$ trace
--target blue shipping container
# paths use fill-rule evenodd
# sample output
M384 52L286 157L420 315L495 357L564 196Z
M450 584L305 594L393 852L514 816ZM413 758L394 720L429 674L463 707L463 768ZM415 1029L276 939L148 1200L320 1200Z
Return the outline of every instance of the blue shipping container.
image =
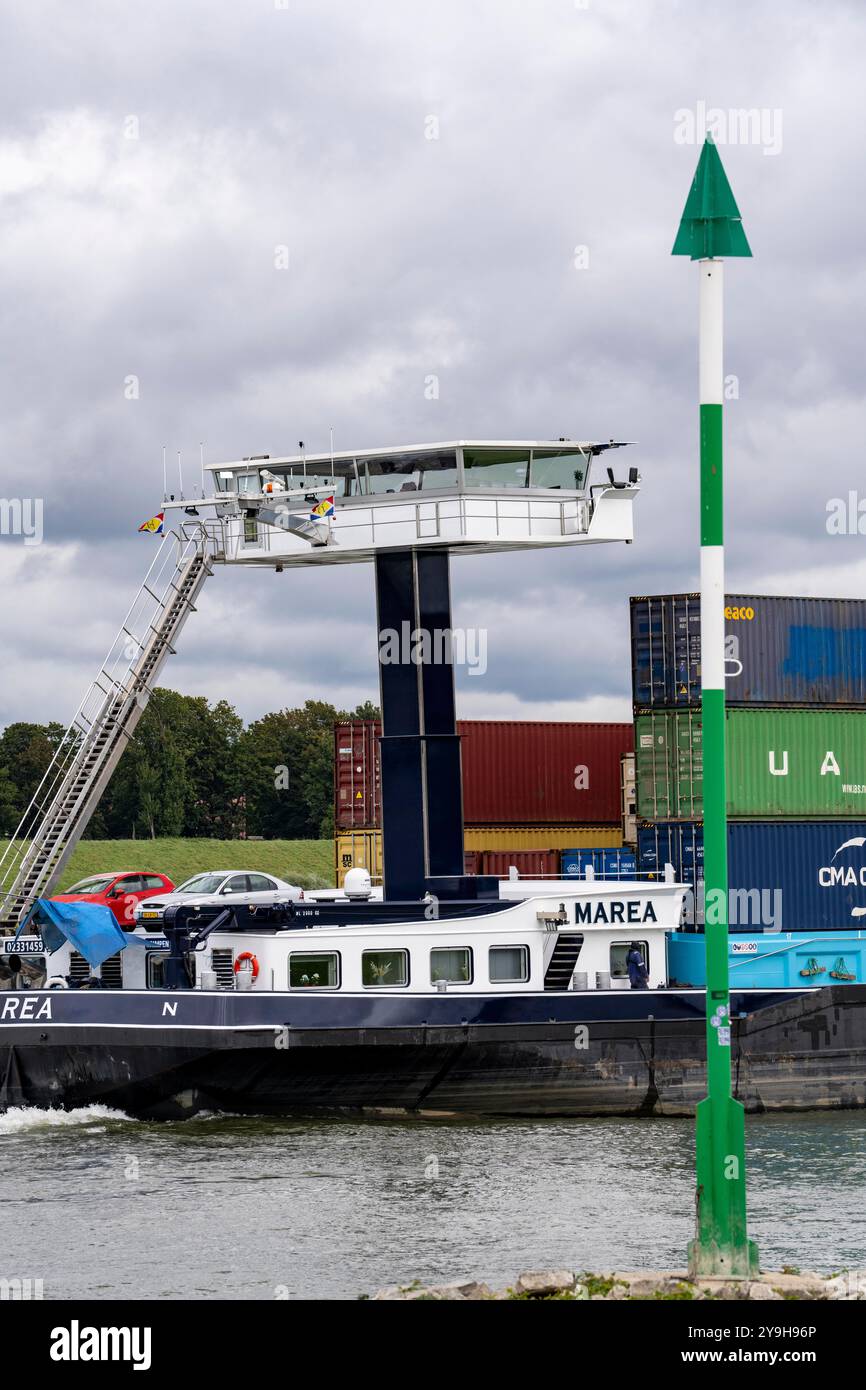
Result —
M564 877L584 877L586 868L591 866L597 878L633 878L637 872L637 859L635 851L615 848L581 848L562 851L561 862L561 872Z
M822 933L818 936L808 933L756 934L750 937L734 936L729 940L729 966L731 991L741 988L809 988L866 981L866 931ZM703 935L692 933L671 933L668 940L668 982L701 987L706 984L706 965Z
M732 932L770 930L792 932L855 930L866 923L866 822L753 822L728 825L729 925ZM695 890L697 922L702 922L703 864L702 826L692 823L660 822L638 828L638 857L640 874L663 874L665 861L672 863L677 877Z
M866 601L743 595L725 596L726 699L729 706L770 705L857 707L866 703ZM700 704L701 662L699 594L631 598L631 624L633 699L636 708L673 708Z

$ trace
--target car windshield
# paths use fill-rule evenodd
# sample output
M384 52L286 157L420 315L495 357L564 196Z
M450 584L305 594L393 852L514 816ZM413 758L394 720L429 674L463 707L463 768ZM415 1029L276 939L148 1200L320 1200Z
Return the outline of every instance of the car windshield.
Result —
M111 882L111 876L103 876L103 877L88 879L75 884L67 890L68 893L85 894L97 894L105 890Z
M225 874L200 874L191 878L174 890L178 893L193 893L200 894L217 893L224 880Z

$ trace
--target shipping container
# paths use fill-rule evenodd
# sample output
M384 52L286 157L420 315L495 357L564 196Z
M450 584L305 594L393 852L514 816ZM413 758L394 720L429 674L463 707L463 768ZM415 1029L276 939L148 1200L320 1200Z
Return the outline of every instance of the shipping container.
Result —
M866 710L770 709L727 710L726 733L728 815L733 819L851 819L866 812ZM700 710L639 715L635 724L638 816L643 820L698 819L702 816L702 756Z
M618 826L590 826L508 826L467 826L464 830L464 846L467 851L479 851L506 849L528 849L551 848L559 850L588 846L616 849L622 845L622 835Z
M335 796L335 829L340 830L363 829L381 824L381 786L378 738L381 726L374 720L353 720L335 724L334 788Z
M342 832L335 839L335 882L337 887L343 887L346 872L353 867L364 867L369 871L374 883L382 883L382 855L381 832L375 829L368 829L351 832Z
M561 872L563 877L573 877L584 878L587 867L591 867L596 878L634 878L637 872L636 852L626 849L590 848L572 848L561 852Z
M639 823L637 835L637 860L640 873L664 879L665 864L672 864L678 880L693 885L697 880L703 878L703 823L671 822Z
M680 712L655 712L638 716L635 722L636 809L638 818L648 820L695 819L700 817L702 810L702 747L700 710L688 710Z
M585 827L484 827L467 829L464 834L465 872L472 875L483 871L479 868L481 855L490 851L508 853L555 850L559 854L562 849L590 845L615 854L622 844L619 827ZM381 832L377 827L349 832L341 831L335 839L335 885L342 888L346 871L353 867L367 867L375 883L382 880L382 855Z
M866 704L866 601L730 594L725 597L726 701L731 706L752 705L857 707ZM701 690L700 598L698 593L631 598L631 624L633 697L636 708L670 708L700 705Z
M621 758L634 747L631 724L521 721L457 721L461 744L464 824L470 825L548 825L603 824L621 827ZM335 827L339 829L367 828L381 824L381 785L378 741L381 731L379 721L352 721L335 725Z
M460 721L465 824L559 824L598 823L621 824L620 772L622 754L633 750L633 728L629 724L480 721Z
M559 862L560 854L554 849L538 850L512 850L486 851L481 856L481 874L494 876L505 879L509 878L511 867L516 868L521 878L558 878L560 874Z
M732 932L771 930L787 932L859 929L866 919L866 820L858 821L741 822L728 826L728 869L730 894L729 923ZM673 825L640 826L638 833L639 873L664 875L664 862L672 863L679 881L688 883L695 892L697 921L702 921L701 902L703 886L703 826L680 823Z

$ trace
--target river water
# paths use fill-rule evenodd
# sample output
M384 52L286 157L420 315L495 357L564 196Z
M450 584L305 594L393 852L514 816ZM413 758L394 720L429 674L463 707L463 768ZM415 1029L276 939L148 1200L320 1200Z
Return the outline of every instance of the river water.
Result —
M172 1124L140 1123L98 1106L72 1113L17 1110L0 1115L3 1204L0 1277L42 1279L45 1298L195 1299L352 1298L391 1283L475 1276L504 1287L525 1267L588 1269L680 1268L693 1223L693 1123L679 1120L416 1121L279 1120L213 1116ZM747 1118L750 1226L766 1268L788 1264L825 1271L866 1265L866 1117L860 1112Z

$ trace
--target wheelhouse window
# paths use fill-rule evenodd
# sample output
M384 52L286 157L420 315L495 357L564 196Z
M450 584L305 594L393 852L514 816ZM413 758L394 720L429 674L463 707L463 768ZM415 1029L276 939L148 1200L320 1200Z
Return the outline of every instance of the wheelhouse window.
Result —
M435 984L443 981L451 983L462 984L472 983L473 976L472 959L472 952L470 948L432 948L430 954L430 973L431 983Z
M630 941L623 942L612 942L610 949L610 969L611 979L628 978L627 956L635 943L647 967L649 967L649 944L646 940Z
M305 474L302 465L294 465L278 474L288 491L296 491L304 489L308 491L329 491L339 496L343 495L345 479L332 473L308 469Z
M575 490L580 491L585 488L588 464L588 458L582 451L573 449L565 450L534 450L532 456L530 479L530 486L542 488Z
M340 958L338 952L310 953L299 953L291 952L289 960L289 985L291 989L311 989L318 988L337 989L340 985Z
M408 950L399 950L379 951L371 950L362 952L362 982L365 987L405 987L409 980L409 961Z
M489 948L489 978L492 983L521 983L529 981L529 951L526 945L516 946L494 946Z
M409 494L456 487L458 479L456 450L441 452L413 453L385 458L357 458L357 478L351 483L351 496L394 494Z
M464 480L467 488L509 489L526 489L529 467L529 450L486 449L482 450L464 449Z
M257 517L253 514L246 512L243 518L243 541L244 545L254 545L258 543L259 539L259 527Z

